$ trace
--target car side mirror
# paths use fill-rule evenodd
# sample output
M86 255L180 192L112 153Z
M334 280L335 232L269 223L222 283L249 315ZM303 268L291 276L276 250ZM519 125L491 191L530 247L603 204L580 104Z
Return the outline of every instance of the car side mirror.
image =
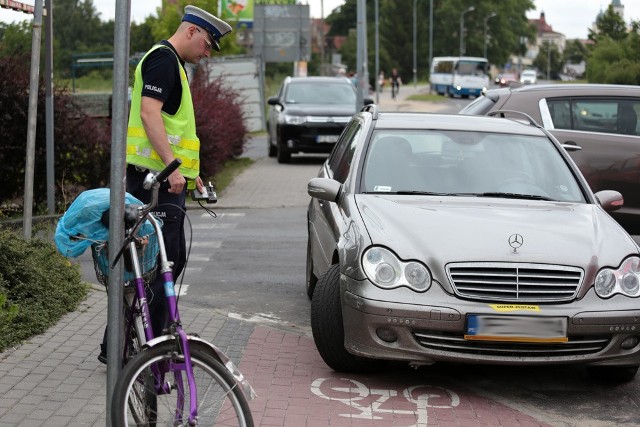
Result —
M335 180L327 178L313 178L308 183L308 193L311 197L332 202L337 201L341 190L342 184Z
M270 97L267 102L268 104L273 106L280 105L281 105L280 100L277 96L273 96L275 97Z
M624 202L623 196L618 191L608 190L603 190L594 194L599 203L606 212L612 212L617 210L623 206Z

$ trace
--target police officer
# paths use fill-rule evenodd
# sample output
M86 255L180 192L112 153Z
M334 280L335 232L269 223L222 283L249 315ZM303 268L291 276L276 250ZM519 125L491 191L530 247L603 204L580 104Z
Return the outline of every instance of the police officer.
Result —
M186 62L197 64L201 59L209 57L212 49L220 51L219 40L231 31L230 25L202 9L190 5L185 7L182 21L175 33L167 40L162 40L147 52L136 68L128 126L126 156L126 190L146 204L150 200L150 192L143 189L142 183L149 171L160 171L177 157L183 161L181 167L172 173L160 187L158 203L155 213L163 222L163 232L168 259L173 262L173 273L176 278L181 274L186 260L186 249L184 229L184 213L187 188L196 188L202 192L204 188L199 173L199 151L200 143L196 133L195 115L188 81L184 66ZM148 296L152 327L155 336L160 336L168 320L168 316L161 275L158 274L150 289ZM106 341L102 342L99 360L106 364Z

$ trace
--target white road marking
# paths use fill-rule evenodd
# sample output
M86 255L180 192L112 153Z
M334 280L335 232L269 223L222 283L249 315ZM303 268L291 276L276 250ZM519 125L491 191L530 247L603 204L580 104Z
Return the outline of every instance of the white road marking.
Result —
M221 247L222 242L220 241L194 241L192 244L192 248L213 248L217 249Z

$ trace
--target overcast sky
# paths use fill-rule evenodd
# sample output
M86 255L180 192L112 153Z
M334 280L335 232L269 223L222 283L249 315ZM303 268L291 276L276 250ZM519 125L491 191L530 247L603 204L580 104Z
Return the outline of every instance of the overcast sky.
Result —
M541 12L544 11L547 23L553 27L554 31L562 33L568 38L586 38L590 28L601 9L605 9L610 4L610 0L533 0L537 10L528 11L527 18L539 18ZM161 4L161 0L131 0L132 19L140 23L149 15L155 15L155 11ZM309 3L312 17L321 17L320 3L324 3L324 16L328 15L334 8L344 3L344 0L302 0L302 4ZM116 0L92 0L103 20L114 19ZM640 20L640 0L620 0L625 7L624 18L627 23L631 20ZM29 15L0 8L0 21L11 22L18 20L32 19ZM428 0L417 0L418 7L428 7ZM34 0L22 0L28 4L34 4ZM368 0L366 4L372 7L374 1ZM395 0L408 2L412 0ZM472 17L473 12L466 16Z

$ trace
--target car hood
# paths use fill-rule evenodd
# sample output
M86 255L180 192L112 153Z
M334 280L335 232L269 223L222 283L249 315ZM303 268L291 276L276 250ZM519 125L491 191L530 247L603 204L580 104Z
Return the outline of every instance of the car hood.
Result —
M286 104L285 110L287 114L296 115L334 116L351 116L356 113L355 102L353 105L335 104Z
M418 259L443 265L449 262L476 261L544 263L580 266L588 264L616 266L627 255L638 252L638 247L626 232L606 213L597 205L498 199L492 198L425 197L357 195L355 200L365 226L373 243L389 247L402 259ZM515 250L508 241L513 234L522 235L522 246Z

